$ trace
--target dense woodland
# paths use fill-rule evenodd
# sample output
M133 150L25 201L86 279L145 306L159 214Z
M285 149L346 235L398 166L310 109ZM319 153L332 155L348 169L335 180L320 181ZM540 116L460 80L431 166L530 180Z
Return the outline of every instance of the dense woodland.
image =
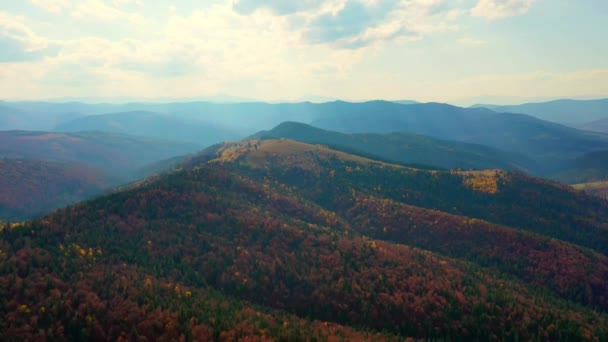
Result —
M246 337L252 340L401 340L407 337L470 340L608 340L608 268L607 245L608 203L553 183L502 171L468 172L419 170L350 155L323 147L281 140L219 145L184 164L182 169L114 193L61 210L41 219L21 224L4 224L0 241L0 339L48 338L53 339L231 340Z
M608 181L602 181L600 182L595 182L576 184L572 186L575 188L583 191L586 193L597 196L604 199L608 199Z
M112 181L111 177L96 169L85 165L34 160L4 159L0 157L0 210L0 220L19 220L35 217L49 212L53 210L99 194L107 189Z

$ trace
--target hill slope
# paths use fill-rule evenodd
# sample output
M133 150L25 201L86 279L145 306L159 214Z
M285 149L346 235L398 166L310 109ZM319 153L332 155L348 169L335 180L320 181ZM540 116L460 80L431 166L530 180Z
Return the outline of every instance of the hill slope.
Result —
M146 138L118 134L94 132L60 133L21 131L6 131L0 133L0 157L5 158L55 161L85 164L97 168L117 177L124 177L129 178L131 172L145 165L164 159L195 151L200 147L194 144Z
M605 254L607 204L555 184L519 175L495 171L462 173L421 170L385 163L319 146L287 140L257 140L216 146L191 159L178 171L126 190L71 207L39 220L3 230L0 241L0 277L2 296L2 337L21 339L42 333L55 338L86 339L96 335L103 339L146 337L151 338L242 338L249 336L299 339L311 332L318 336L340 335L346 339L372 339L348 326L419 338L475 339L606 339L608 335L608 298L608 260ZM391 335L374 335L381 339L390 339Z
M431 165L443 168L484 169L491 168L498 168L508 170L534 170L534 162L523 156L508 153L481 145L470 144L453 141L446 141L409 133L371 134L347 134L319 129L305 124L290 122L286 122L270 130L258 133L253 136L265 139L270 138L285 138L315 144L324 144L336 149L342 149L353 152L358 151L371 155L375 155L386 160L403 163L411 163Z
M53 210L98 194L109 187L111 183L109 177L92 168L81 165L41 161L0 159L0 220L20 220L47 213Z
M608 199L608 181L601 181L599 182L592 182L576 184L573 185L574 188L599 197L606 199Z
M578 128L585 130L603 133L608 133L608 117L579 125ZM608 109L607 112L606 116L608 116Z
M486 145L506 151L527 155L539 161L544 167L538 174L547 174L560 168L572 158L608 147L608 136L574 129L521 114L496 113L484 108L465 109L448 105L431 103L423 104L402 105L391 103L370 103L352 107L352 111L343 111L321 117L312 122L312 126L348 133L375 133L408 132L425 135L441 139L452 140Z
M551 177L567 184L584 183L608 180L608 150L603 150L586 154L572 161L568 167Z

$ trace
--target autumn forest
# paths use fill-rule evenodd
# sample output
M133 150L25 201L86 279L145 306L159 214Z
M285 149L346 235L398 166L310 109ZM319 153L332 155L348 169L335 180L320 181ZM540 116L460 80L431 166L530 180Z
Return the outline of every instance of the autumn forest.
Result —
M1 339L96 340L401 340L405 338L461 340L604 340L608 338L608 203L555 183L534 178L516 172L432 170L384 162L315 145L288 140L257 140L220 144L188 158L177 169L89 201L82 202L33 221L4 224L0 239L1 309L4 314L0 323Z

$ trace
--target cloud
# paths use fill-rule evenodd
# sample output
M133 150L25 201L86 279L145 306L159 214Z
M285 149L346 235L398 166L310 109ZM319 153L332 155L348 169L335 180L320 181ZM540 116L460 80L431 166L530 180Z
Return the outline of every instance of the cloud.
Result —
M0 12L0 45L2 48L0 51L0 62L21 61L35 60L52 53L56 51L50 41L34 33L24 22L22 18L12 16L4 12Z
M233 10L238 13L244 15L250 14L260 9L265 9L277 14L282 15L290 14L317 8L321 6L324 2L324 0L299 0L295 1L275 0L234 0L232 6Z
M447 25L443 22L448 17L446 0L359 0L344 2L341 7L335 7L330 11L326 11L319 14L308 15L307 19L298 18L292 19L292 26L301 26L303 39L310 44L330 44L341 48L356 49L382 42L397 40L420 40L424 34L446 29Z
M308 23L305 38L312 43L327 42L336 41L345 38L356 36L362 33L369 27L383 21L393 8L396 3L386 1L379 3L368 5L358 1L352 1L346 3L342 9L336 14L328 13L318 16Z
M258 13L262 10L268 14L286 18L289 30L302 39L302 44L317 45L321 44L346 49L360 49L380 42L418 40L425 34L435 31L445 30L448 26L446 22L455 18L455 13L448 14L449 7L447 0L325 0L290 1L276 0L271 1L251 0L233 0L232 5L232 10L241 15L248 16ZM436 21L437 17L441 17L441 22Z
M70 6L70 0L31 0L32 4L49 12L57 14L61 13L65 9Z
M119 7L126 6L134 5L139 7L144 6L144 4L143 0L114 0L112 1L114 5Z
M107 4L101 0L89 0L85 1L82 1L72 9L71 14L74 17L82 20L91 21L91 20L103 22L122 21L133 24L139 25L143 23L145 19L142 15L135 13L131 13L123 11ZM119 4L126 5L125 1L120 1Z
M446 0L335 0L303 2L265 2L245 11L235 9L236 5L244 6L244 1L213 1L198 9L188 9L180 2L174 12L164 5L153 8L147 2L140 8L135 0L81 0L64 9L65 25L55 32L49 24L35 27L49 27L47 39L42 30L34 32L25 25L26 19L16 17L0 18L0 62L0 89L9 97L28 96L48 97L45 91L65 95L87 94L137 96L193 96L222 92L270 100L278 98L295 98L304 93L324 93L354 99L370 96L368 88L360 88L357 84L377 84L373 92L399 97L404 91L399 83L382 81L393 75L393 66L385 65L389 55L410 49L400 43L424 39L431 35L458 29L455 21L461 13ZM146 14L144 26L137 26L139 13ZM420 84L411 83L412 92L421 92ZM80 31L65 33L66 27L78 27ZM462 39L463 44L481 43L473 39ZM420 43L412 51L424 48ZM19 81L10 81L19 74Z
M487 43L487 41L472 38L468 37L463 37L465 38L460 38L458 41L458 43L465 45L475 46L486 45Z
M471 9L471 15L479 17L483 17L491 20L505 18L525 14L536 0L479 0L476 6Z
M451 90L451 98L458 99L478 96L482 94L489 96L496 96L531 97L571 97L586 96L598 94L605 96L608 92L608 69L591 69L589 70L580 70L569 72L545 71L540 70L526 73L481 75L436 85L439 89L432 89L439 93L443 88Z

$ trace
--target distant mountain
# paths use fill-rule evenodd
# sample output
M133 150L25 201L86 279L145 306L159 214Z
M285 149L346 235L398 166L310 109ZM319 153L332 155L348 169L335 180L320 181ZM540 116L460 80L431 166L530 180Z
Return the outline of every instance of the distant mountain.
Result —
M469 107L472 108L483 108L492 109L496 108L501 107L501 105L487 104L476 104Z
M241 103L180 102L154 103L93 104L79 103L14 102L7 102L6 105L24 112L37 113L41 115L58 115L58 113L76 113L82 118L93 115L101 115L111 113L146 112L168 115L178 120L186 122L196 121L217 127L244 133L246 135L275 126L285 121L294 121L309 123L316 119L337 113L347 112L372 111L383 110L380 105L392 102L380 101L375 101L359 103L351 103L340 101L319 103L306 102L294 103L263 103L259 102ZM61 126L67 122L63 121L44 130L50 130L56 126Z
M56 209L101 193L109 187L112 181L109 176L94 168L82 165L34 160L0 159L0 220L21 220L44 214Z
M299 103L304 102L321 103L330 102L338 100L338 99L330 97L323 96L317 95L308 94L303 96L302 96L293 101L285 101L288 102L292 102Z
M183 102L193 102L197 101L201 102L224 103L258 102L258 100L247 97L235 96L227 94L215 94L217 95L175 98L171 97L156 97L152 98L144 97L130 97L126 96L110 97L67 97L48 99L44 100L45 102L54 103L58 103L75 102L97 104L122 104L139 102L140 103L156 103Z
M12 101L10 102L5 102L7 106L18 109L24 112L41 115L53 115L69 113L77 113L81 115L88 115L101 114L110 111L114 108L122 106L118 104L104 103L65 102L28 101Z
M480 95L471 97L456 99L449 101L450 104L452 104L464 107L479 106L485 106L485 104L500 105L516 105L524 103L537 102L545 102L553 100L559 99L559 97L541 97L519 96L511 96L489 95Z
M608 99L586 100L575 100L564 99L546 102L528 103L519 105L495 106L487 107L495 111L507 113L518 113L531 115L541 119L577 127L592 121L608 118ZM485 105L475 105L478 106L487 106Z
M54 340L126 339L169 340L404 340L408 337L423 340L606 340L608 336L608 231L608 203L565 186L515 173L496 171L460 172L413 169L289 139L268 139L215 145L186 162L180 170L131 188L76 205L31 222L4 227L0 235L0 274L3 326L0 333L1 340L32 340L41 335Z
M190 153L199 149L200 145L111 133L89 132L67 133L33 132L27 131L6 131L0 133L0 158L39 160L84 164L91 166L121 179L131 179L131 173L144 165L179 155Z
M416 104L420 103L420 102L412 100L400 100L396 101L391 101L399 104L403 104L407 105L412 104Z
M498 168L508 170L534 171L534 161L520 155L509 153L481 145L435 139L425 136L409 133L398 133L376 134L369 133L347 134L319 129L302 123L286 122L268 131L261 132L253 136L263 138L285 138L315 144L323 144L339 150L343 150L352 153L362 153L395 162L406 163L425 164L443 168L485 169L492 168Z
M572 161L562 170L550 178L552 178L568 184L582 183L586 183L600 181L608 181L608 150L603 150L586 154Z
M604 133L608 134L608 117L605 118L597 120L577 126L577 128L584 130L592 131L597 132Z
M224 141L238 140L243 137L237 133L198 120L186 118L182 116L142 111L115 113L82 117L54 127L55 131L63 132L96 131L111 132L141 136L152 137L162 139L195 143L202 147L209 146L216 143Z
M287 121L301 122L325 129L345 133L384 133L405 132L428 136L438 139L484 145L511 153L524 155L534 160L540 168L533 173L544 176L551 175L564 168L573 159L594 151L608 149L608 135L575 129L522 114L499 113L483 108L463 108L439 103L403 104L386 101L371 101L359 103L334 101L325 103L229 103L223 104L203 102L165 103L131 103L116 105L104 104L96 105L77 103L70 103L4 102L5 106L26 112L47 113L78 113L78 118L61 123L53 127L61 131L95 130L127 133L173 140L192 141L202 146L209 145L226 140L236 140Z
M73 119L79 116L79 114L67 111L65 112L31 112L5 105L0 105L0 130L13 130L17 129L26 130L47 130L59 123L64 121Z
M375 133L408 132L431 136L435 138L487 145L512 153L524 154L537 160L544 169L537 174L546 174L560 168L571 159L590 152L608 148L608 135L583 131L542 120L527 115L519 114L497 113L485 108L463 108L436 103L405 105L379 101L360 104L334 103L334 110L312 121L312 126L348 133Z
M195 101L188 102L171 102L155 103L151 102L111 104L104 103L98 104L78 103L20 102L6 102L5 105L23 112L32 113L42 117L58 115L62 113L78 113L77 117L84 117L92 115L100 115L116 113L141 112L148 112L160 115L167 115L185 123L199 122L199 124L206 124L232 131L242 132L247 135L263 129L267 129L287 120L308 122L317 116L318 108L321 104L315 104L310 102L296 103L285 103L273 104L257 102L239 103L218 103ZM51 130L56 126L67 125L69 120L64 120L51 126L43 128L43 130ZM26 129L20 127L11 128Z
M8 219L17 219L21 220L43 214L60 207L89 198L113 187L171 169L177 162L172 163L164 160L196 151L200 147L192 144L110 133L86 132L59 134L60 133L19 131L0 132L0 159L0 186L0 221Z

